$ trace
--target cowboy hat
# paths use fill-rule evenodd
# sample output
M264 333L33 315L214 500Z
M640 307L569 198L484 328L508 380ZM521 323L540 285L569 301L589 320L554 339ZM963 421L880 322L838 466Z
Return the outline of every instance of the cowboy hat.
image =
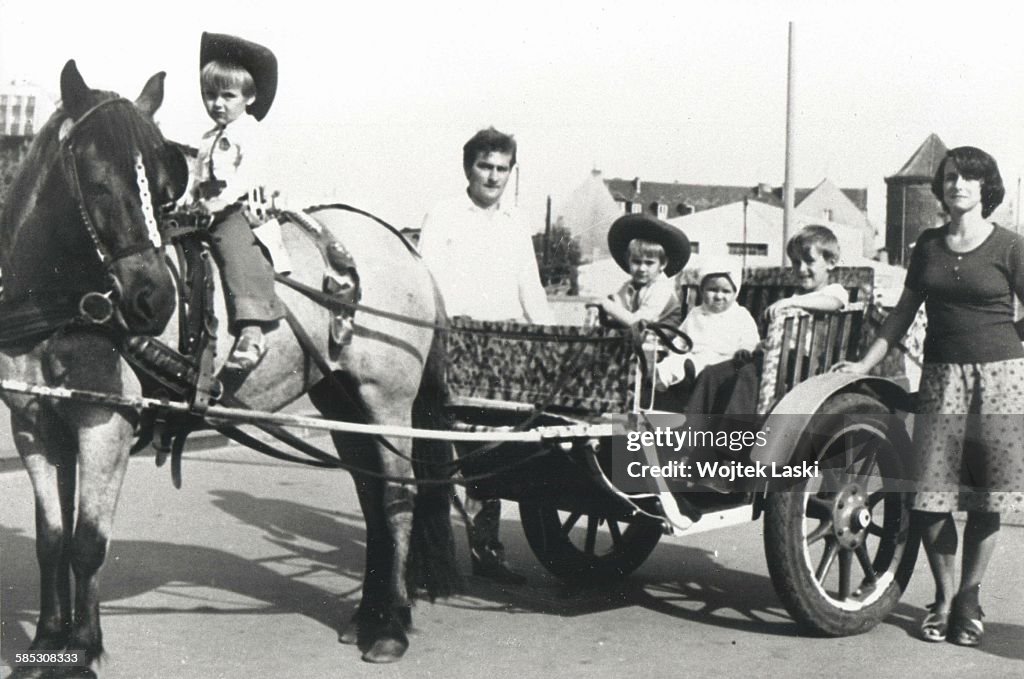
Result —
M690 256L691 248L689 240L681 230L663 221L647 215L637 214L630 214L617 218L608 231L608 243L610 251L617 264L625 271L629 272L629 257L628 246L631 241L638 238L659 243L665 250L667 261L664 271L667 276L673 276L684 268Z
M203 32L201 38L200 61L200 70L212 61L224 62L245 68L250 74L255 82L256 96L252 104L246 110L258 120L262 120L269 110L276 94L277 82L277 61L275 56L269 49L251 41L225 34Z

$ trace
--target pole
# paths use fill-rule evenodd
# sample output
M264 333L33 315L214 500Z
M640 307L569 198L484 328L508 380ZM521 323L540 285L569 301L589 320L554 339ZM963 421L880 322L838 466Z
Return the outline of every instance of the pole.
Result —
M793 123L794 109L794 74L795 62L794 57L795 35L794 21L788 23L788 57L785 158L783 240L781 263L783 267L787 265L786 248L792 228L795 190L793 172L793 161L794 127Z
M742 265L742 270L745 271L747 267L747 251L748 229L748 209L749 199L746 195L743 200L743 236ZM741 273L741 279L743 274Z
M551 251L552 212L552 199L550 194L547 196L546 209L545 230L543 240L542 265L542 283L546 285L549 281L549 271Z
M518 431L502 428L461 431L432 430L396 425L365 424L285 413L276 413L213 405L204 410L202 414L205 418L258 424L267 423L337 432L356 433L401 438L472 442L535 442L553 439L566 439L578 437L610 437L613 433L613 424L546 426L524 431ZM70 400L133 410L154 409L184 414L193 412L189 403L139 396L127 396L82 389L37 385L15 380L0 379L0 391L63 400Z

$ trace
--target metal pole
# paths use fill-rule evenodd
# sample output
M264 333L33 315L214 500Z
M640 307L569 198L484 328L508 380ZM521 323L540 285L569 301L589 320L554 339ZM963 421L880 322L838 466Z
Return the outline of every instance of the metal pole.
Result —
M786 246L788 242L792 228L795 190L793 172L793 161L794 127L793 123L794 109L794 74L795 62L794 58L795 32L794 22L789 22L788 39L787 101L786 116L785 165L784 195L783 244L781 262L782 266L787 266Z
M546 209L545 230L543 240L542 263L542 284L547 285L549 281L551 249L552 215L552 199L550 194L547 196Z
M743 200L743 240L742 263L742 270L745 271L747 267L747 251L748 229L748 207L749 199L746 195Z

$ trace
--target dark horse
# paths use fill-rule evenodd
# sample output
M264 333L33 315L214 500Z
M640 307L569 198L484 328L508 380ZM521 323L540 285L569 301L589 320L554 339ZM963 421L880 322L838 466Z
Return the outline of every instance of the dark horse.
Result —
M41 130L25 160L0 221L0 266L5 280L0 306L0 377L45 385L87 389L127 396L141 395L140 380L116 348L124 335L160 335L174 345L176 293L161 247L153 213L182 194L188 177L181 153L163 139L151 117L163 99L163 73L152 77L135 103L87 87L72 61L61 74L62 106ZM359 264L364 303L421 322L418 326L367 313L360 314L352 341L341 351L328 352L328 312L294 291L281 288L280 295L328 358L335 379L327 380L300 349L287 325L271 331L268 357L234 389L234 397L256 409L277 409L309 392L316 406L331 417L394 425L442 426L443 358L433 325L445 319L431 277L418 257L398 235L359 214L324 208L315 217L347 244ZM0 393L11 410L15 443L30 476L36 499L37 552L40 569L40 614L32 650L84 649L91 664L102 656L98 578L108 550L117 501L139 417L134 410ZM335 435L339 456L371 474L353 474L368 533L362 601L340 640L359 643L367 661L385 662L399 659L408 647L406 632L410 624L410 583L425 587L430 596L446 596L457 586L448 487L438 484L421 488L380 479L380 475L409 478L414 458L437 462L416 467L440 477L451 447L396 438L389 443L361 435ZM318 249L294 227L284 232L297 279L318 288L325 265ZM112 320L102 327L81 322L79 309L97 305L105 298L113 303ZM45 675L22 668L23 676Z

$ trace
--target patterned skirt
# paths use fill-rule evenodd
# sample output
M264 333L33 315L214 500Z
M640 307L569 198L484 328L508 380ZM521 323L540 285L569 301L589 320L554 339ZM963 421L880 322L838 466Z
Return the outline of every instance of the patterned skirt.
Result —
M1024 511L1024 358L976 364L925 364L921 379L913 438L916 455L916 472L917 490L913 504L914 509L933 512L946 512L959 510L997 512Z

